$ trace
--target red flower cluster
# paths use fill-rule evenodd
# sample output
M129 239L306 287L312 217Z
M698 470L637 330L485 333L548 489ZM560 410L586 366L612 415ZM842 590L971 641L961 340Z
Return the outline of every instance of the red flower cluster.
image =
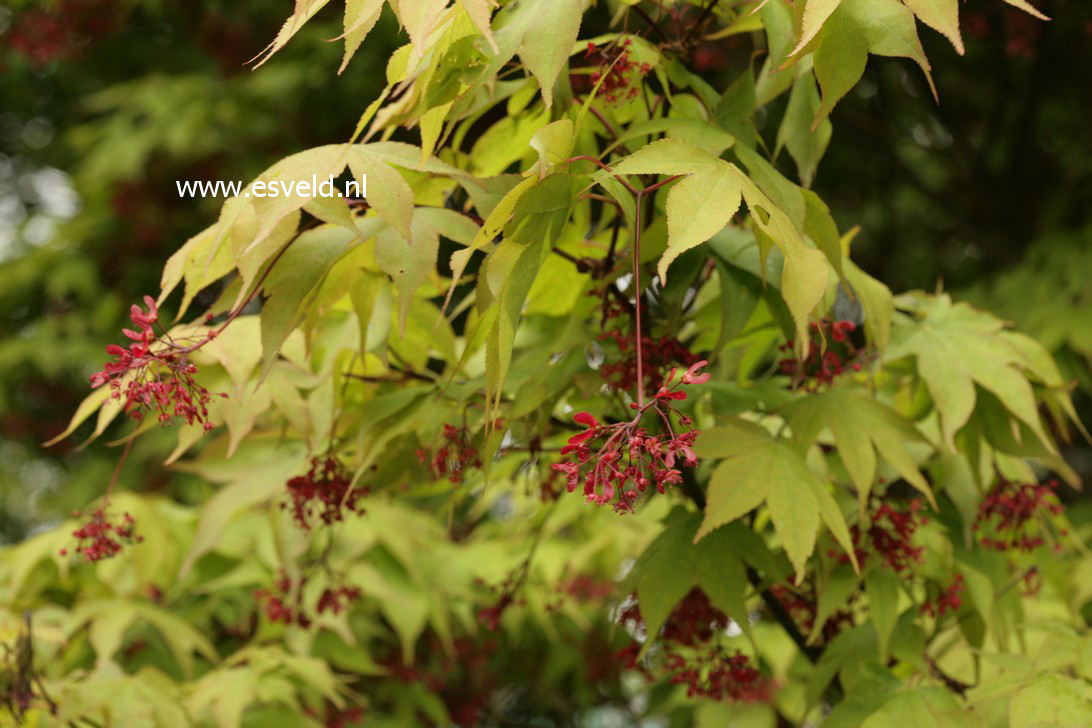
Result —
M718 701L727 699L748 702L767 701L770 696L770 685L752 665L748 656L739 653L729 655L718 649L709 651L695 662L688 664L677 654L667 659L683 669L671 676L672 683L687 685L687 696L700 697Z
M672 414L684 428L692 424L692 418L681 414L671 406L670 402L685 399L687 395L677 386L706 382L711 375L698 372L707 362L701 361L690 367L677 383L671 384L675 370L633 420L609 425L600 424L590 413L581 412L573 417L576 422L587 427L584 431L569 438L568 444L561 449L562 456L573 455L573 460L554 464L552 468L566 475L568 492L574 492L583 476L585 498L600 505L612 504L617 512L632 512L639 494L653 484L661 495L668 486L681 482L681 471L675 467L679 464L694 468L698 461L692 447L699 431L691 429L677 434L671 423ZM651 436L641 422L650 410L659 417L666 434Z
M1048 523L1062 515L1064 510L1056 495L1058 483L1052 480L1042 484L1036 483L1019 484L1001 480L988 494L980 506L974 528L980 535L982 545L987 548L1003 551L1019 550L1032 551L1045 543L1043 535L1048 531ZM1060 535L1066 535L1065 528L1059 528Z
M101 507L92 513L88 522L71 533L78 542L74 553L81 554L86 562L90 563L113 557L122 551L123 544L141 543L144 537L134 534L135 520L128 512L124 513L120 519L111 517ZM60 556L67 556L67 549L61 549Z
M93 389L110 383L113 398L121 400L124 387L126 411L136 420L142 420L147 412L156 413L161 424L168 424L177 416L190 424L202 422L206 431L214 428L208 420L208 405L212 395L194 380L197 367L188 361L188 354L216 336L214 331L209 331L204 338L187 346L181 346L164 332L161 338L155 331L158 321L158 312L154 299L145 295L146 313L137 305L131 306L130 317L138 330L123 329L122 333L133 342L127 347L108 345L105 351L116 358L90 377Z
M818 600L814 583L808 580L804 589L796 588L781 584L776 584L770 587L770 592L799 626L804 634L810 634L814 627L818 612ZM829 642L843 630L854 625L853 614L854 603L860 592L855 591L848 598L844 609L838 609L831 614L822 625L821 630L824 642Z
M779 363L780 372L792 377L794 388L803 385L807 391L815 391L822 385L830 385L836 377L848 370L859 371L862 367L861 361L855 361L861 353L854 344L851 336L857 325L851 321L822 321L811 323L811 333L806 356L802 361L792 357L782 359ZM793 339L780 346L781 351L791 354L796 346Z
M322 724L327 728L348 728L362 725L365 718L365 711L363 707L359 706L354 706L343 708L339 708L331 703L327 702L325 709L325 716ZM305 709L309 715L314 715L314 711L309 709Z
M956 612L962 605L962 599L961 594L964 589L964 576L957 573L952 583L932 601L927 601L921 608L921 614L942 617L949 611Z
M503 615L508 608L514 605L525 605L525 600L521 598L517 599L517 594L527 581L530 572L531 560L529 556L518 566L506 575L503 581L496 585L487 585L480 579L476 580L476 585L487 588L493 594L499 593L499 597L491 604L478 610L476 617L479 624L491 631L496 630Z
M420 463L428 465L435 478L447 477L452 484L457 484L462 482L468 469L472 467L480 468L482 464L478 451L471 442L469 430L465 427L461 428L448 424L443 424L443 443L433 456L424 448L417 449L416 454Z
M614 590L614 583L609 580L605 580L586 575L577 575L561 587L563 592L573 599L580 603L600 601L610 596Z
M550 503L555 501L561 496L561 489L558 481L560 477L560 472L551 467L539 485L539 498L542 503Z
M309 531L313 517L317 514L326 526L344 519L344 510L358 514L364 511L361 501L370 493L366 486L352 487L352 475L337 458L329 456L324 459L313 458L307 475L294 477L287 482L286 486L290 502L281 504L282 511L291 508L292 517L301 528Z
M699 358L673 336L666 336L655 339L649 336L643 336L641 351L643 360L642 365L645 380L644 384L651 389L658 389L663 386L664 380L661 372L674 364L691 367ZM601 333L600 339L610 339L615 341L623 357L620 361L603 364L599 371L603 379L617 389L632 391L637 388L637 357L627 353L636 348L634 334L615 331L610 331Z
M712 640L715 636L728 628L731 620L710 602L706 594L700 588L693 588L675 607L662 629L660 637L666 642L688 647L694 647Z
M390 678L415 687L423 687L442 701L450 719L450 725L465 727L481 725L482 715L494 694L498 672L497 666L489 664L498 647L497 640L490 636L480 636L476 639L458 637L453 640L450 650L434 636L429 634L411 667L405 665L398 651L377 658L377 662L385 668Z
M327 588L321 594L316 607L319 614L329 611L334 614L340 614L351 603L357 600L361 595L361 591L359 588L342 585L334 588Z
M491 631L495 631L498 628L500 620L507 608L515 602L515 596L514 591L504 590L497 602L491 605L481 608L477 614L477 621Z
M49 10L27 10L17 15L12 27L8 32L8 44L12 51L24 56L35 68L41 68L53 61L66 61L78 56L97 38L110 32L118 26L119 14L117 5L106 0L64 0L49 4Z
M918 499L911 500L903 506L886 503L874 497L870 503L870 523L866 530L859 524L854 524L851 529L851 535L858 564L863 565L872 553L881 557L885 566L897 572L902 572L909 566L922 561L923 549L912 544L914 534L919 526L928 522L927 518L918 515L923 503ZM832 551L831 555L838 555L842 564L851 562L847 554Z
M593 85L603 82L600 88L602 98L608 103L616 103L636 98L640 91L640 81L652 69L649 63L637 63L630 58L631 38L626 38L619 44L612 44L600 47L590 41L584 54L586 59L597 55L599 59L599 69L591 74L590 80Z
M686 685L688 697L701 697L713 700L764 701L769 699L772 686L751 663L748 657L738 653L730 654L719 645L718 636L728 628L731 620L713 605L703 591L695 587L680 601L666 621L659 637L663 655L662 663L663 675L673 683ZM617 653L626 668L642 672L648 680L654 679L653 670L636 662L641 646L635 642ZM644 625L635 599L619 615L620 622Z
M658 390L664 383L662 372L677 364L688 368L699 361L699 357L693 353L674 336L664 336L657 339L643 334L640 347L644 380L643 385L652 390ZM637 389L637 338L628 322L621 330L605 330L597 337L602 341L614 341L621 355L620 361L603 364L599 370L601 377L616 390L633 391ZM605 289L595 287L588 295L603 299L603 323L620 318L627 312L626 307Z
M253 593L258 602L264 602L264 610L267 617L271 622L281 622L286 625L295 624L305 629L312 625L312 620L307 614L302 603L302 593L308 579L307 575L301 577L298 584L294 585L290 577L283 570L271 589L258 589ZM329 611L337 615L362 595L359 588L342 585L334 585L323 590L317 602L316 609L319 614Z
M312 621L304 612L300 603L303 581L299 584L299 588L294 590L291 578L283 571L274 584L273 589L257 589L254 593L255 598L260 602L264 602L264 610L267 617L271 622L282 622L287 625L295 623L304 628L310 627Z

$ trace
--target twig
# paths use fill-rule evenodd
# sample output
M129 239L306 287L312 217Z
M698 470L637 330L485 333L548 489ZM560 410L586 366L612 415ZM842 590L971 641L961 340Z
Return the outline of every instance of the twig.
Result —
M648 15L646 11L638 5L631 5L631 9L637 13L646 23L650 28L654 31L666 42L670 43L671 39L666 33L652 17Z
M110 481L104 494L100 508L104 510L107 506L113 490L118 480L123 466L131 450L135 437L132 437L128 439L116 465Z
M693 23L684 40L684 44L691 42L703 26L714 9L718 4L720 0L710 0L709 4L705 7Z

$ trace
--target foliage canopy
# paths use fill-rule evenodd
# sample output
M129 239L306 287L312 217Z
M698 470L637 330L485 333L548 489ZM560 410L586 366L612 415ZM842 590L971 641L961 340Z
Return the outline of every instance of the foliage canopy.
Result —
M871 55L905 58L933 85L919 22L963 49L955 0L658 1L508 0L346 0L341 73L375 30L399 25L409 40L386 60L384 89L365 109L349 141L302 150L275 163L255 181L368 177L367 199L238 196L165 262L159 295L132 307L132 324L59 441L76 434L114 438L124 451L102 498L69 524L34 536L0 557L0 640L10 643L0 681L4 706L33 725L476 725L631 723L685 725L1080 725L1092 722L1086 527L1068 522L1049 475L1079 485L1057 442L1082 430L1061 371L1044 345L944 292L894 293L851 261L852 230L841 230L812 185L833 132L830 111L860 80ZM165 424L178 433L168 464L217 487L198 508L127 491L125 459L138 437ZM733 81L715 87L697 69L697 46L714 40L745 47ZM256 63L262 75L327 0L302 0ZM1024 0L1006 2L1044 18Z

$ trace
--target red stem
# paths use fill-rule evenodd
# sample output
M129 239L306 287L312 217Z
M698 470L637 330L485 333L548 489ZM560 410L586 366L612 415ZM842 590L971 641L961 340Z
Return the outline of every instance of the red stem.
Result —
M636 209L633 254L633 270L635 297L636 350L637 366L637 402L639 410L644 408L642 322L641 318L642 300L642 295L640 283L640 246L641 224L641 203L644 190L636 192Z
M634 234L633 267L635 294L635 304L637 375L637 401L639 410L644 407L643 352L641 309L641 302L642 294L640 282L640 255L641 215L642 199L645 194L654 192L661 187L680 178L683 175L675 175L653 184L635 193L635 230Z
M108 504L110 497L121 472L123 466L126 461L131 449L135 436L127 441L113 473L112 477L104 494L100 510L105 510Z
M597 158L587 155L579 155L566 160L566 164L578 161L590 161L609 173L619 181L627 191L636 196L639 192L624 179L618 175L607 165Z

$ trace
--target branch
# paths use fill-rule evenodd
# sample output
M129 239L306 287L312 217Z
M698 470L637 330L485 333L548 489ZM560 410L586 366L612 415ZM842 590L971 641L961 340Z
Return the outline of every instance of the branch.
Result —
M698 16L685 37L684 43L690 42L698 33L708 19L710 15L719 2L719 0L711 0Z
M637 13L646 23L650 28L654 31L666 42L670 42L671 40L665 32L653 18L642 8L638 5L632 5L631 9Z

